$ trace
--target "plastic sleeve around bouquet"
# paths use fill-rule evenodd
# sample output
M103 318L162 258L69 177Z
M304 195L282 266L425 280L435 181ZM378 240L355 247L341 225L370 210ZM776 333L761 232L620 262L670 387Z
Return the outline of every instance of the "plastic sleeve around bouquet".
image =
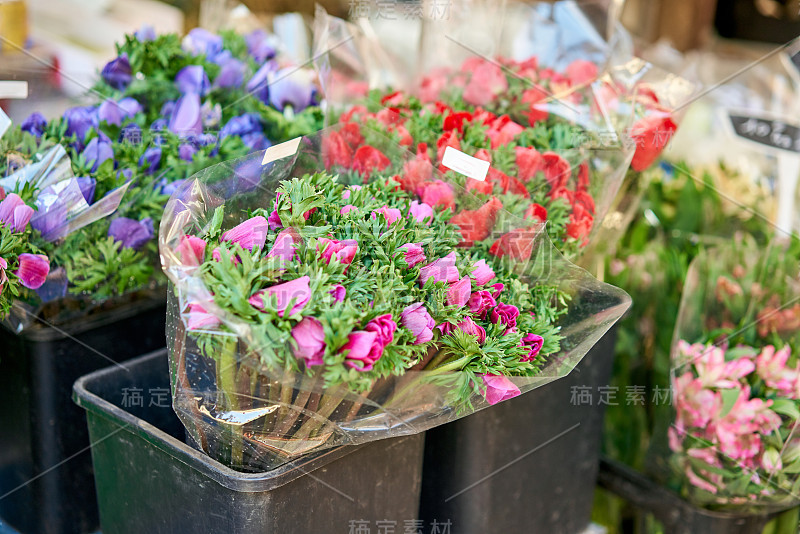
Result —
M483 201L378 132L370 132L369 156L345 160L330 147L344 134L344 124L311 136L206 169L181 187L168 203L159 238L163 266L173 285L168 323L174 407L195 443L211 455L241 470L265 470L309 452L426 430L565 376L630 305L625 292L601 283L563 258L552 246L541 223L518 218L503 209L497 200ZM399 186L409 168L430 175L447 206L427 204ZM450 222L456 206L477 210L456 225Z
M800 414L800 376L797 350L800 337L800 282L797 263L798 242L774 242L764 249L749 239L737 238L732 244L704 251L691 264L684 289L672 349L672 377L674 420L667 433L666 443L655 443L650 454L656 473L677 480L685 496L698 505L746 513L763 512L795 506L800 500L800 437L796 430Z
M108 216L117 210L130 184L126 182L91 204L85 198L84 190L95 186L91 180L74 176L69 156L62 145L56 144L35 157L33 161L27 161L10 154L6 175L0 178L0 190L9 195L29 190L35 191L33 201L35 207L29 221L30 227L39 232L45 241L56 242L94 222ZM7 315L0 314L4 326L17 333L37 324L36 317L46 304L65 295L67 280L66 272L62 269L51 270L48 261L46 279L26 300L14 300ZM29 241L31 237L27 223L19 231L20 250L18 254L31 252ZM74 311L63 310L58 319L74 318ZM10 250L3 250L7 258L15 252L14 247ZM0 282L0 294L4 290Z

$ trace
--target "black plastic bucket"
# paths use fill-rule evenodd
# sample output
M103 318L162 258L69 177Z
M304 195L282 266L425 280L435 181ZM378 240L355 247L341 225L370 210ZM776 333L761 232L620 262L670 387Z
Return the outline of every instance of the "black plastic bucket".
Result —
M621 463L604 457L601 461L598 481L599 485L625 500L639 511L651 514L663 524L665 531L669 534L761 534L768 522L776 517L778 513L759 515L739 515L710 511L694 506L642 474Z
M423 476L421 515L425 522L450 523L452 532L459 534L513 532L557 534L577 534L589 527L599 459L605 402L611 402L611 396L597 389L608 385L613 367L615 332L612 328L568 376L513 399L427 432ZM615 400L625 402L624 394L617 394ZM586 392L592 397L590 405Z
M272 471L261 473L241 473L228 468L184 443L185 431L170 405L155 401L147 392L169 387L168 364L165 350L126 363L131 372L113 367L83 377L74 385L74 401L87 411L103 534L156 534L197 533L253 534L404 532L417 522L424 440L423 434L378 441L360 446L346 446L307 456ZM127 392L135 388L145 391L143 402L134 406L122 407Z
M141 301L85 318L73 325L51 326L40 324L18 335L0 326L0 484L0 519L25 534L82 534L96 530L99 525L89 445L84 412L70 401L73 384L80 376L165 346L165 298Z

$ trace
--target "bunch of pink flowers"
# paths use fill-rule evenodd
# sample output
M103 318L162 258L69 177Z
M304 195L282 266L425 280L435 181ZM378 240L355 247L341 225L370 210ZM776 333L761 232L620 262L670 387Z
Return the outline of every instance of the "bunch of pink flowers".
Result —
M800 398L800 370L788 344L779 349L770 344L760 349L747 346L726 347L699 343L693 345L681 339L677 347L681 373L673 377L673 402L676 413L674 425L669 429L669 446L675 454L673 462L687 483L684 487L689 495L704 504L737 506L791 500L792 485L797 477L798 455L792 439L798 419L797 402Z

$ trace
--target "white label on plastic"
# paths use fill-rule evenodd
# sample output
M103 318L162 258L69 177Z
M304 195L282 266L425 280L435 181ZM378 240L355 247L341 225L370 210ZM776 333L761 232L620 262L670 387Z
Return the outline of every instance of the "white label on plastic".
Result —
M479 181L485 181L491 163L468 155L454 148L448 146L445 151L442 161L442 165L454 171Z
M296 154L301 140L301 136L280 144L269 147L265 152L264 157L262 160L262 165L265 165L270 162Z
M0 99L26 99L28 96L28 81L0 81Z

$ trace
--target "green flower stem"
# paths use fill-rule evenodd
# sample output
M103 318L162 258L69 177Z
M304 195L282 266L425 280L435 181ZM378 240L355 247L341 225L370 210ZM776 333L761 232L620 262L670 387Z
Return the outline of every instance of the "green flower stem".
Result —
M293 437L298 440L307 439L315 430L321 430L329 424L328 418L340 404L343 399L335 397L331 395L326 395L321 399L317 413L318 417L311 419L304 423L297 433ZM318 418L326 419L326 421L319 423Z
M220 355L217 367L218 375L218 382L221 386L227 401L225 405L227 410L235 411L238 410L238 402L236 389L237 361L236 353L237 345L236 341L230 340L225 342ZM243 444L242 427L234 425L229 425L231 436L231 465L237 466L242 464L243 456Z
M316 380L314 377L310 377L305 374L302 374L301 382L299 387L299 391L294 403L296 407L305 409L311 394L311 387ZM300 409L293 410L287 417L281 419L278 427L275 431L275 435L280 438L290 430L301 413Z
M437 367L441 362L445 361L450 354L444 351L438 354L431 363L425 368L424 375L418 379L411 380L407 383L385 403L383 408L373 412L373 415L382 412L396 404L401 400L408 396L424 380L431 377L453 371L461 370L470 360L472 356L466 355Z
M795 507L780 514L774 521L774 534L797 534L798 522L800 519L800 508Z

